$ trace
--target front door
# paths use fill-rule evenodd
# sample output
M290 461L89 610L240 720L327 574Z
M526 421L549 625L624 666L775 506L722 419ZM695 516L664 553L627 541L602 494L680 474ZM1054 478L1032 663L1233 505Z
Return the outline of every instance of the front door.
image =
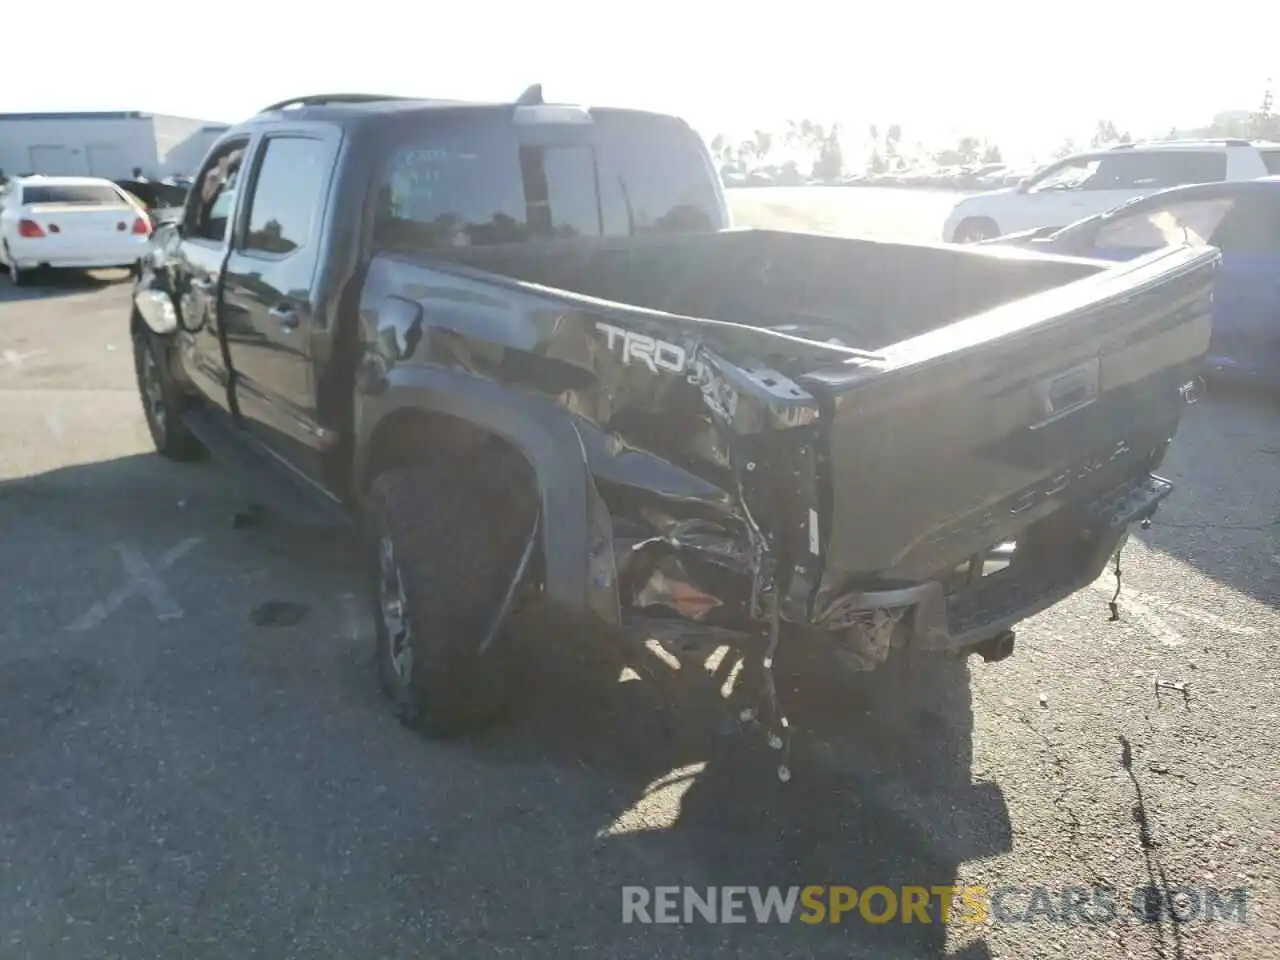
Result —
M1045 169L1020 190L1017 201L1007 215L1001 214L998 225L1001 232L1008 233L1048 227L1059 228L1113 208L1134 194L1116 191L1102 172L1106 154L1075 156Z
M262 140L255 151L241 231L236 232L224 274L221 305L228 358L234 373L236 402L246 427L290 465L317 479L326 436L319 426L311 345L318 260L322 245L321 232L340 135L335 128L298 128L273 133Z
M228 412L232 410L229 372L219 335L224 321L218 306L219 284L228 243L248 139L239 139L222 145L207 161L191 192L184 216L177 266L172 273L173 292L181 320L176 342L180 360L195 386L216 406Z

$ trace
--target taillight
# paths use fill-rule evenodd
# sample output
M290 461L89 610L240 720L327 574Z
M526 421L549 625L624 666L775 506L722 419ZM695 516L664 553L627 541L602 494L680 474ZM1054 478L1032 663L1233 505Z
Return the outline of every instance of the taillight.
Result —
M45 236L45 232L36 221L25 219L20 219L18 226L18 233L20 237L27 238L40 238Z
M131 232L134 235L139 235L148 236L151 232L151 226L147 217L139 217L134 220Z

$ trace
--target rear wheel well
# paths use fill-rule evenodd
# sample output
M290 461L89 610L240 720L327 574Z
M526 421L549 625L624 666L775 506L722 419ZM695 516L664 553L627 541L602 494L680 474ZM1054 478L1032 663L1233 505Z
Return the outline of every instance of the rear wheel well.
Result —
M491 508L511 517L513 522L529 524L541 505L536 472L524 452L508 439L482 426L448 414L418 409L405 409L390 414L375 428L361 480L363 497L375 479L385 472L433 464L450 463L473 479L476 489Z

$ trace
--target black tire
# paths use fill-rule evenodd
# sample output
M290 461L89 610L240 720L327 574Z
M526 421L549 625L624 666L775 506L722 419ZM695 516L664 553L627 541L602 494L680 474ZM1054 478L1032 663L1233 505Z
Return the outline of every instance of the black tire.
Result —
M998 225L988 217L971 217L963 220L958 224L952 239L955 243L973 243L994 238L1000 235Z
M511 515L486 503L469 472L454 466L394 469L377 477L370 488L368 538L370 592L375 623L375 662L379 680L397 718L407 726L434 736L456 736L491 722L506 704L513 653L504 636L482 653L482 639L514 573L530 525L512 522ZM387 616L384 604L395 592L398 579L399 619Z
M137 382L144 415L157 452L171 460L186 461L200 458L205 453L200 443L179 418L186 401L174 381L169 365L168 346L162 339L144 328L135 330L132 339Z

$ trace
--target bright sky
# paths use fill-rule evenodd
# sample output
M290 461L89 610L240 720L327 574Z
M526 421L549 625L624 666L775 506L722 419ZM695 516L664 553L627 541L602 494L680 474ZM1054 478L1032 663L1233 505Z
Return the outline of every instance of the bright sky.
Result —
M1218 0L1209 7L1148 0L1075 0L1041 3L998 0L878 0L808 3L635 0L586 4L577 0L416 3L366 0L348 6L240 0L137 4L113 12L87 0L74 0L57 6L58 34L36 43L8 42L3 56L6 75L27 81L4 84L0 111L136 109L233 122L274 100L309 92L367 91L467 99L512 99L529 83L542 82L548 100L654 108L683 115L707 135L726 129L738 132L803 116L844 122L860 133L870 122L903 124L905 139L937 141L963 132L989 137L1011 149L1055 147L1066 134L1087 134L1100 116L1137 135L1208 122L1217 110L1254 108L1270 75L1280 82L1280 7L1260 0ZM124 53L123 32L142 54Z

